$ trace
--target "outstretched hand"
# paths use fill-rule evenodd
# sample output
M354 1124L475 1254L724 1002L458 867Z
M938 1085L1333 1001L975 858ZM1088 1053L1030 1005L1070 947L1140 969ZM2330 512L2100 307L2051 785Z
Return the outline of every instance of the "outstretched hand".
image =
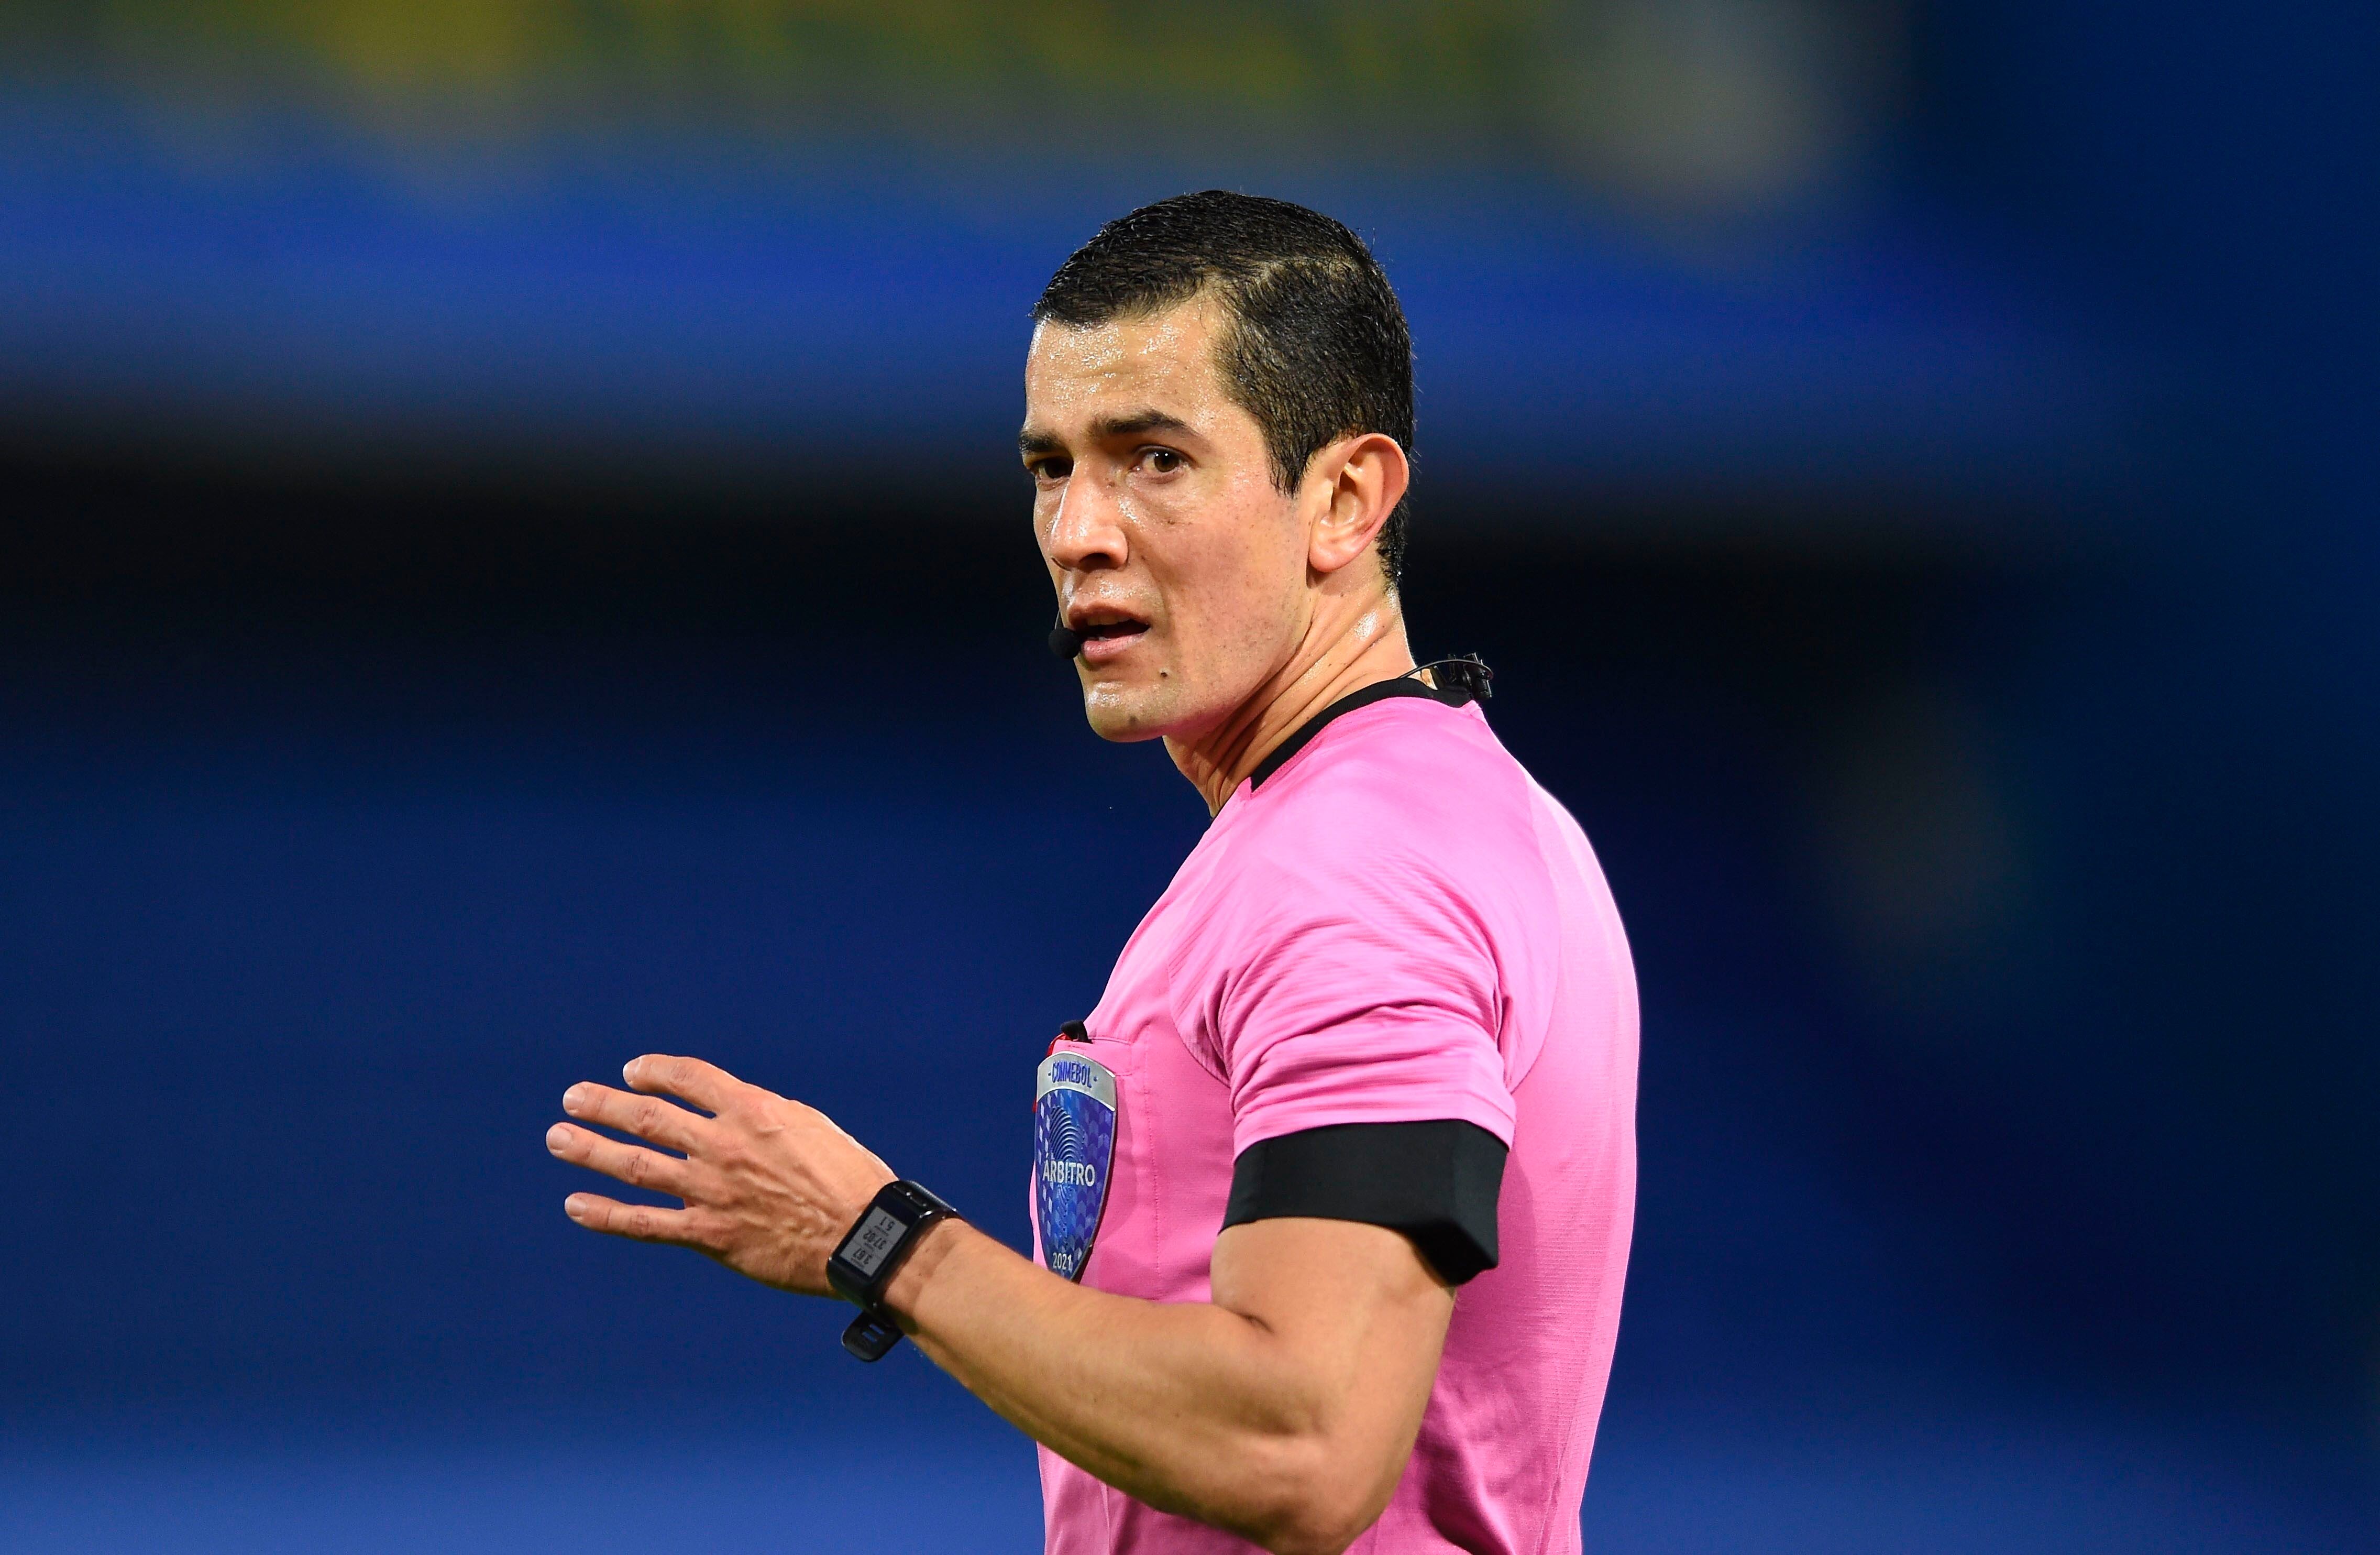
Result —
M661 1149L626 1144L585 1126L556 1123L547 1133L548 1148L556 1158L682 1200L682 1209L627 1204L593 1193L574 1193L564 1202L566 1214L588 1229L633 1239L688 1245L763 1283L807 1294L831 1294L824 1270L832 1251L878 1190L896 1174L822 1113L691 1058L645 1054L623 1067L629 1092L586 1081L565 1091L562 1107L571 1118L633 1136ZM699 1112L659 1099L665 1094L691 1103Z

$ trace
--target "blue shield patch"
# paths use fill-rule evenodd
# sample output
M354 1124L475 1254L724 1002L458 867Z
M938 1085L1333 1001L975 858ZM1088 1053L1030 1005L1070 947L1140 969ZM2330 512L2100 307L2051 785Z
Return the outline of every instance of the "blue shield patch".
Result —
M1069 1280L1079 1280L1093 1245L1106 1201L1115 1134L1117 1089L1113 1074L1101 1063L1069 1050L1074 1044L1062 1042L1039 1066L1034 1117L1034 1193L1042 1263Z

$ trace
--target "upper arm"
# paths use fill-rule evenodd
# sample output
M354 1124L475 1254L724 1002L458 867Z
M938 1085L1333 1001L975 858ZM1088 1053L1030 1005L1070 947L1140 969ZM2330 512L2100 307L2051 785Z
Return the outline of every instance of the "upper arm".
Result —
M1311 1508L1272 1549L1340 1550L1379 1515L1405 1468L1432 1391L1459 1284L1497 1261L1496 1204L1515 1112L1502 1040L1512 997L1499 947L1511 939L1508 904L1439 846L1398 846L1395 830L1365 829L1344 846L1309 845L1253 858L1235 877L1231 931L1188 944L1170 971L1180 1026L1230 1091L1235 1166L1232 1201L1211 1258L1212 1300L1265 1332L1266 1411L1290 1411L1252 1431L1265 1506Z
M1498 1261L1497 1202L1515 1112L1501 1045L1507 1002L1494 933L1460 883L1394 854L1390 880L1374 878L1372 855L1305 859L1302 872L1282 867L1246 870L1249 904L1225 953L1176 969L1184 1023L1230 1090L1234 1168L1225 1227L1286 1217L1361 1221L1406 1235L1448 1283L1459 1285Z
M1267 1472L1280 1475L1285 1504L1301 1502L1327 1536L1332 1530L1353 1538L1384 1509L1409 1458L1434 1381L1455 1297L1405 1235L1378 1226L1337 1220L1282 1218L1234 1225L1220 1234L1210 1261L1213 1302L1266 1330L1283 1373L1272 1438L1281 1445Z
M1305 859L1303 869L1252 868L1242 888L1249 907L1226 942L1214 946L1177 984L1191 995L1188 1029L1206 1032L1217 1068L1231 1089L1235 1156L1259 1139L1330 1124L1453 1118L1472 1123L1509 1143L1514 1116L1499 1037L1504 1025L1504 984L1491 933L1455 883L1394 859Z

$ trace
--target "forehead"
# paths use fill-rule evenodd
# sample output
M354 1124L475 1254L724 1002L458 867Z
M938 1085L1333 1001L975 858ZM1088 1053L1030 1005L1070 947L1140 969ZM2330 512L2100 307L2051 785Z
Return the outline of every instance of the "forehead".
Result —
M1202 297L1162 311L1080 328L1047 319L1037 326L1028 353L1026 373L1028 423L1054 431L1122 408L1163 410L1196 424L1228 406L1214 364L1213 347L1221 320L1219 305Z

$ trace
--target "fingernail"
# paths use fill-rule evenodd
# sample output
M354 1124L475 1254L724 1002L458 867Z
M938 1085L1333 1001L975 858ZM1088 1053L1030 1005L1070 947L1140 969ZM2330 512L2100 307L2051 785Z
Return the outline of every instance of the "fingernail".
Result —
M583 1105L589 1096L589 1087L583 1083L573 1085L565 1091L563 1100L565 1110L575 1112Z
M565 1200L565 1209L567 1216L575 1221L583 1220L583 1207L575 1196Z
M550 1149L558 1151L568 1143L572 1136L572 1130L565 1124L557 1124L550 1127L546 1139Z

